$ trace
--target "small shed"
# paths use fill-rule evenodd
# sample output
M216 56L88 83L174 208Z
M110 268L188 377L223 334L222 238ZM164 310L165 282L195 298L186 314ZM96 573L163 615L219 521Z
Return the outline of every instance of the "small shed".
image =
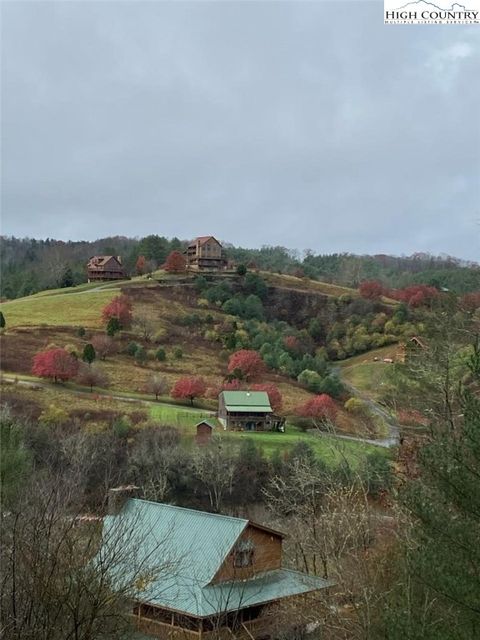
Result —
M196 426L196 435L195 439L197 445L202 445L207 444L210 440L214 431L216 428L216 424L211 420L206 419L199 422Z

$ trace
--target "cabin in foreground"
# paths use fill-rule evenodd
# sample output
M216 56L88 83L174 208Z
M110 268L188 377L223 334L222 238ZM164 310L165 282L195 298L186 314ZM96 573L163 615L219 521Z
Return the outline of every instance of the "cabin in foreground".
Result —
M130 583L135 585L132 597L131 617L138 631L152 638L182 638L186 640L215 640L234 637L245 640L270 637L269 629L272 624L271 607L328 588L333 584L321 578L282 568L282 548L283 534L248 520L203 512L131 498L125 500L122 506L117 493L114 503L115 507L104 520L102 544L106 547L117 531L129 532L124 543L132 547L132 554L122 554L119 566L115 567L113 586L117 583L119 589ZM135 572L135 563L141 567L141 576Z
M89 259L87 266L87 274L88 282L117 280L122 279L126 279L127 275L122 265L121 258L120 256L94 256Z
M227 266L227 260L222 246L219 241L212 236L201 236L190 242L184 254L187 262L187 268L200 271L205 270L224 270Z
M274 415L268 395L265 391L236 391L223 391L219 394L218 413L218 418L225 429L239 431L253 431L276 430L283 430L284 419Z

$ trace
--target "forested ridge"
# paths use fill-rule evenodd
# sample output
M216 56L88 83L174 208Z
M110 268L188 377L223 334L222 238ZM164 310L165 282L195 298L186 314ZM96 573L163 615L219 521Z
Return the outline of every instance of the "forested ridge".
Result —
M427 254L416 254L400 257L384 255L356 255L348 253L319 254L309 251L304 253L278 246L265 246L259 249L243 248L224 242L228 258L237 264L243 263L263 270L300 276L356 288L362 281L376 279L388 288L400 288L416 284L423 284L450 290L460 294L480 290L480 268L478 264L464 261L448 256L434 256ZM86 281L86 262L93 255L120 255L127 272L135 276L138 257L143 256L147 270L154 270L162 265L171 251L182 249L188 242L177 238L168 239L158 235L150 235L143 238L109 237L92 241L62 241L53 239L39 240L30 238L0 237L1 252L0 265L1 271L0 298L9 299L21 297L46 289L76 285Z

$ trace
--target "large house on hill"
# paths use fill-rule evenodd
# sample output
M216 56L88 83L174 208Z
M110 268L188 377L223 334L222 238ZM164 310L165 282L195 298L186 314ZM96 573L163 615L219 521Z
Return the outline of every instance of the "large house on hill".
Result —
M224 270L227 266L227 260L222 246L219 241L212 236L202 236L194 239L188 246L184 253L187 263L187 268L194 270Z
M225 429L232 430L258 431L271 430L283 430L284 419L274 414L270 403L268 394L264 391L250 391L237 390L233 391L223 391L219 394L218 409L218 418Z
M88 282L101 281L106 281L124 279L127 277L125 270L122 265L121 256L94 256L89 259L87 266L87 272Z
M149 637L166 639L207 640L236 637L245 640L269 637L268 627L273 622L268 613L270 607L333 586L329 581L282 567L282 533L246 519L214 514L131 498L127 494L135 487L127 487L123 500L119 489L104 521L102 543L107 549L118 531L127 532L124 552L115 566L112 588L124 589L126 584L134 584L131 615L139 632ZM143 566L142 576L135 572L135 566Z

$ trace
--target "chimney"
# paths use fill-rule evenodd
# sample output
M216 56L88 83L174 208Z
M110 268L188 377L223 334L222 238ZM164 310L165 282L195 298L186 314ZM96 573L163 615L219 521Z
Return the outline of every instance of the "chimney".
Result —
M107 515L118 515L128 499L138 497L139 491L139 487L132 485L127 485L109 489L107 499Z

